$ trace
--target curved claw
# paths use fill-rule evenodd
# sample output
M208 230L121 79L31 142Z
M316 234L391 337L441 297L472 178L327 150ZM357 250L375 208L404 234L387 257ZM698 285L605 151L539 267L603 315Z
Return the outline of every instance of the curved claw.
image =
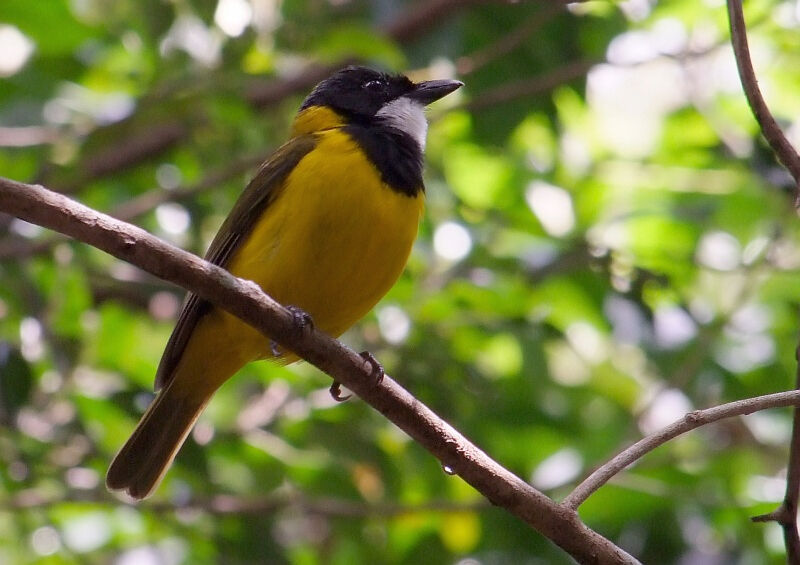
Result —
M371 375L375 380L375 387L381 384L385 375L385 371L381 364L377 360L369 351L363 351L358 354L364 359L366 363L370 365Z
M301 331L314 328L313 318L303 309L297 306L291 305L287 305L286 308L292 316L295 327Z
M385 371L381 364L377 360L369 351L364 351L359 354L370 367L370 374L374 379L374 386L380 385L385 375ZM349 399L353 395L342 395L341 385L342 384L335 380L329 389L329 391L333 399L338 402L343 402Z
M334 381L329 390L332 397L336 402L343 402L349 399L353 395L342 395L341 386L340 382Z
M306 330L314 330L314 325L313 318L308 313L298 306L291 305L287 305L286 308L291 314L293 321L293 326L299 335ZM278 343L274 341L270 341L270 351L273 357L279 357L283 354Z

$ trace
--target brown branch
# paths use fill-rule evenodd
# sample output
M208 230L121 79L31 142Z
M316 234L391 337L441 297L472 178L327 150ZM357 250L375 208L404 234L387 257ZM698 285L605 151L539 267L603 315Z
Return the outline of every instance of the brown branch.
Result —
M800 536L797 529L798 491L800 483L800 462L798 458L800 451L800 406L796 406L794 410L792 432L787 473L786 490L783 502L777 509L770 513L753 517L753 521L759 522L776 521L781 525L783 531L788 563L800 563ZM796 375L796 387L800 393L800 345L798 345L795 354L797 364Z
M86 183L131 168L164 152L175 146L192 131L188 126L176 121L168 121L157 124L153 124L149 127L128 136L103 149L93 153L84 158L79 167L80 173L77 177L60 185L60 191L64 193L75 193ZM107 127L119 126L118 122Z
M680 435L697 428L724 419L744 415L771 408L800 405L800 390L794 390L741 400L701 410L691 412L667 427L640 440L624 450L596 470L576 487L562 502L565 507L575 510L592 494L617 474L649 452Z
M138 228L97 212L66 197L43 188L0 178L0 210L83 241L157 276L185 288L242 319L288 350L293 351L346 386L404 431L494 504L503 507L561 547L581 563L633 564L638 562L611 542L586 526L574 511L558 504L493 460L388 376L376 387L372 366L356 353L336 340L312 329L300 330L294 325L291 313L262 292L254 283L236 278L223 269L170 245Z
M472 73L492 62L511 53L520 46L554 17L565 12L564 5L554 2L546 6L542 7L518 26L509 32L502 35L499 39L468 55L460 57L456 62L457 74L464 75Z
M472 5L509 2L506 0L419 0L412 9L398 17L393 21L383 26L381 31L395 41L403 43L413 41L426 33L436 26L440 25L453 14Z
M778 159L789 171L795 182L795 208L800 207L800 156L784 135L768 108L760 91L750 55L741 0L727 0L731 34L731 40L743 88L752 111L759 125L762 134L772 148ZM792 563L800 563L800 534L797 527L798 499L800 495L800 406L794 409L792 438L790 444L786 490L784 500L780 507L770 514L756 517L757 521L775 520L782 526L788 561ZM800 344L796 351L797 370L796 387L800 390Z
M538 76L516 82L506 83L480 93L476 98L462 105L461 108L471 111L476 111L520 98L532 96L549 91L560 85L583 76L596 64L591 61L576 61Z
M420 0L411 9L379 29L378 32L398 43L408 43L428 32L432 28L439 25L454 13L475 4L488 3L497 3L501 0ZM310 64L296 75L278 80L266 81L252 85L245 94L247 101L257 108L265 108L275 104L291 95L307 90L339 68L356 61L346 59L335 63L327 65L316 63Z
M503 0L420 0L406 12L377 30L391 40L402 44L412 42L435 27L440 25L455 13L473 5L503 3ZM256 108L262 108L273 105L293 94L304 92L339 68L356 61L346 59L330 65L312 63L296 75L287 78L259 83L251 86L246 93L247 100Z
M727 4L730 22L731 40L740 77L747 100L764 136L780 161L789 171L796 183L800 187L800 156L784 135L768 108L760 90L750 56L741 0L728 0ZM796 206L800 196L800 192L796 192Z
M178 122L166 122L150 128L126 139L124 143L118 143L104 151L94 155L90 161L84 163L82 168L86 176L86 180L91 180L105 176L111 173L118 172L161 153L174 146L189 133L188 127Z
M168 190L161 188L154 188L117 206L111 211L110 215L124 221L130 221L148 212L166 202L176 202L189 199L199 194L218 187L222 183L258 165L269 151L243 157L236 160L219 169L210 171L201 179L195 183ZM0 241L0 261L11 259L17 260L47 252L55 245L66 239L58 233L42 241L31 242L18 237L10 237L4 241Z
M220 184L251 169L263 161L270 151L262 151L257 153L236 159L227 165L216 170L209 171L204 177L197 182L186 186L180 186L171 190L156 188L135 197L116 207L110 214L116 218L125 221L130 221L148 212L166 202L175 202L189 199L211 189L218 188Z
M338 69L354 61L344 60L333 64L325 65L314 63L310 64L298 73L292 76L276 80L260 81L250 86L245 93L246 100L257 109L262 109L273 106L291 95L306 91Z

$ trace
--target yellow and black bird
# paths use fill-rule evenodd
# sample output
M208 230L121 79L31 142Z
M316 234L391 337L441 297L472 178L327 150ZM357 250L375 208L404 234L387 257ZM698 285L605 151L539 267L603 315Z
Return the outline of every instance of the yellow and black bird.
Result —
M461 87L461 81L435 80L415 83L402 75L392 75L361 67L347 67L318 84L303 103L293 123L290 140L265 161L238 200L210 246L205 258L239 277L254 281L279 303L295 306L311 316L316 328L337 337L366 314L384 296L402 272L416 236L424 204L423 158L427 129L424 107ZM106 483L111 490L123 490L136 499L147 497L158 485L198 417L216 390L245 364L256 359L273 358L284 364L298 359L292 353L280 354L259 331L193 295L189 295L158 367L155 383L158 394L109 468Z

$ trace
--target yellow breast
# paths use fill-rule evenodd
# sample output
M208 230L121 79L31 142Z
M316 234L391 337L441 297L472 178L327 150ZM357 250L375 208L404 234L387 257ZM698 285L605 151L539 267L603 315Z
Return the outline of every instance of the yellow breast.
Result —
M303 158L289 175L275 199L265 210L226 267L235 275L253 281L281 304L299 306L312 316L316 328L337 337L370 311L392 286L402 272L416 236L424 204L424 191L412 197L396 191L382 182L378 171L355 142L339 126L316 132L318 145ZM174 380L181 393L201 397L209 394L247 362L272 356L269 341L256 330L228 313L214 307L199 320L179 362ZM293 362L297 357L291 354L282 357L281 362Z
M416 235L423 207L423 196L411 197L398 193L381 182L378 172L351 138L337 128L320 133L318 146L303 159L287 179L287 187L267 211L228 267L233 274L256 282L280 303L299 306L311 314L317 327L336 337L366 314L391 287L403 270Z

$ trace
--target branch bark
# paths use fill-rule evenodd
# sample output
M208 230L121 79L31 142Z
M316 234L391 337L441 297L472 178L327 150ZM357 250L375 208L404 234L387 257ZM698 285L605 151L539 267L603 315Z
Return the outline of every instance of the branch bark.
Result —
M796 183L800 183L800 156L785 136L770 111L760 91L750 55L742 7L741 0L728 0L727 4L730 23L731 40L740 77L745 94L752 111L759 125L762 134L772 148L780 162L785 166L792 176ZM796 207L799 203L800 193L796 193Z
M800 156L784 135L771 113L760 91L750 55L741 0L727 0L731 34L731 40L743 89L763 136L768 142L779 160L791 174L795 182L795 208L800 208ZM790 446L785 498L781 506L772 513L753 518L757 521L775 520L782 526L786 548L788 563L800 563L800 536L797 525L798 499L800 495L800 407L795 407L792 436ZM796 387L800 390L800 364L797 365ZM800 363L800 344L796 351L796 360Z
M525 20L519 25L501 37L496 41L469 54L458 58L456 62L456 68L459 75L467 75L477 71L492 62L502 58L528 42L531 37L558 15L566 12L563 4L552 2L548 4L542 4L539 10Z
M785 496L783 502L777 509L770 513L753 517L753 521L758 522L776 521L782 526L788 562L793 563L800 563L800 537L797 526L798 498L800 487L800 406L796 406L793 415L792 438L791 436ZM797 365L796 374L796 387L800 392L800 345L797 346L795 356Z
M575 61L532 78L506 83L485 91L472 100L463 104L459 107L473 112L521 98L531 96L552 90L558 86L583 76L598 62L594 61L580 61Z
M300 330L293 323L293 316L251 282L236 278L223 269L166 243L141 229L97 212L62 195L37 186L0 178L0 210L80 240L193 292L242 319L285 348L290 349L346 386L404 431L493 503L504 508L550 539L582 564L635 564L637 560L584 524L575 511L558 504L497 463L388 376L376 387L371 365L356 353L336 340L314 330Z
M702 410L697 410L689 413L679 420L661 430L642 439L621 452L596 470L573 490L561 503L566 507L575 510L592 494L617 474L651 451L678 436L702 426L724 419L748 414L771 408L800 405L800 390L792 390L733 402Z
M382 27L381 31L394 40L400 42L409 42L419 37L434 27L440 25L453 14L472 5L501 3L505 0L420 0L409 11Z

